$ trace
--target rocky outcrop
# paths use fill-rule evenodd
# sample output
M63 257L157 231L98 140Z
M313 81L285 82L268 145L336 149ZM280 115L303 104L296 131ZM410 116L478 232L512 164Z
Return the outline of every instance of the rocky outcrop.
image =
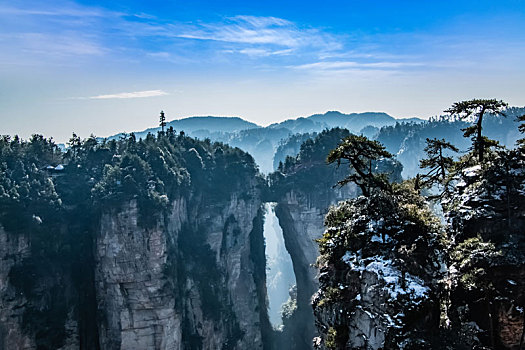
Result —
M69 272L70 265L61 266L57 261L40 259L35 252L34 246L39 246L39 242L34 236L42 233L37 230L26 234L7 232L0 228L0 242L2 246L0 270L0 336L0 349L52 349L71 350L81 348L81 336L85 322L79 321L79 317L82 306L78 304L79 296L77 287Z
M12 268L30 254L30 248L27 236L21 235L9 235L0 225L0 349L4 350L13 349L35 349L34 340L22 330L22 325L24 306L27 302L22 294L16 290L9 280L9 275Z
M495 349L508 350L521 349L525 343L524 251L525 207L525 160L523 149L490 152L485 163L480 165L468 157L456 164L457 170L452 181L455 187L445 194L442 203L446 220L440 224L420 195L416 194L410 181L394 187L393 193L378 193L367 198L361 197L341 203L330 211L326 218L327 228L320 242L320 287L314 299L314 312L320 336L314 342L319 349Z
M186 215L184 200L175 200L169 217L165 220L159 219L155 227L143 228L137 225L138 211L136 202L132 202L119 209L103 214L101 218L100 231L96 240L95 267L96 271L95 278L99 314L103 317L100 326L100 345L102 349L180 349L182 340L181 331L181 316L175 309L175 295L165 288L166 280L165 268L168 261L168 240L175 240Z
M453 329L461 335L467 325L473 325L472 337L467 344L474 346L486 346L497 349L519 349L525 346L525 238L523 234L525 230L525 158L523 148L489 155L487 164L467 167L456 174L456 186L445 206L450 235L454 241L452 254L450 315Z
M65 155L56 150L52 142L36 136L28 143L4 138L0 144L0 224L0 349L195 349L264 349L271 344L271 329L267 313L266 279L261 192L265 186L251 155L222 144L192 139L171 130L138 141L134 135L124 140L99 142L94 138L80 142ZM65 161L60 173L47 171L49 159ZM43 144L47 147L44 156L32 152Z
M99 313L104 316L100 326L100 344L103 349L262 349L265 323L261 321L261 310L266 311L266 296L254 277L256 276L251 241L254 235L262 235L262 227L255 227L263 223L256 220L261 213L261 201L255 191L251 199L241 199L236 194L222 204L205 205L206 200L200 197L187 200L182 197L173 202L169 211L150 228L142 228L137 224L138 210L134 201L118 209L103 214L96 245L96 282Z
M301 324L296 326L300 333L295 337L297 341L302 343L296 347L302 349L311 348L311 340L315 334L314 321L311 305L311 299L318 287L318 281L317 277L318 271L315 265L318 254L318 246L316 240L321 238L324 227L324 217L330 205L336 204L338 201L355 195L356 189L351 186L335 189L327 185L324 192L312 194L306 193L299 189L293 189L283 195L276 206L276 215L279 219L279 223L282 229L286 248L291 257L297 284L297 312L296 321Z
M220 349L264 349L264 344L268 344L267 333L271 328L267 315L264 252L262 224L262 204L256 191L244 195L244 199L239 195L234 195L222 205L207 205L205 200L199 204L189 208L189 225L179 233L179 264L184 271L181 275L177 276L183 297L182 307L185 320L183 327L192 336L189 348ZM202 240L198 245L189 241ZM208 215L196 215L205 211ZM200 249L200 253L194 253Z
M438 222L421 199L407 188L394 195L374 194L369 198L361 197L341 203L330 210L326 218L327 228L320 242L320 287L313 300L316 325L320 335L314 341L315 348L323 349L433 349L432 330L438 327L440 318L439 302L437 297L440 293L440 281L444 271L444 262L440 254L440 232Z
M317 270L314 265L319 254L318 249L317 239L321 238L324 227L324 219L330 206L338 203L346 198L356 197L357 189L355 185L350 185L342 188L334 188L330 186L325 189L324 193L318 193L314 194L306 193L299 189L293 189L283 195L281 199L278 203L277 215L281 224L289 252L296 257L298 268L300 266L308 272L307 278L312 281L316 278Z
M95 234L93 270L99 324L91 332L99 337L98 344L92 348L116 349L262 349L269 345L270 327L266 311L265 274L261 200L253 182L248 193L233 194L230 199L219 203L209 201L203 196L180 196L171 203L170 208L156 219L153 225L143 226L139 224L139 209L135 200L104 211ZM35 306L50 300L40 295L49 293L58 282L48 276L36 276L36 284L40 291L32 292L30 307L23 288L18 282L12 283L10 277L24 271L36 272L26 267L32 259L29 235L8 233L0 228L0 297L0 349L38 349L33 328L29 330L27 317L35 310ZM59 332L60 349L79 349L81 335L78 321L85 306L74 303L76 292L71 292L58 307L64 310L64 317L57 319ZM74 291L76 287L65 275L60 279L64 289Z
M324 219L330 207L345 199L356 197L360 192L354 183L341 187L335 185L347 176L349 170L345 165L337 166L336 164L326 165L327 154L338 145L342 139L349 135L348 130L336 129L321 132L315 139L306 141L301 147L301 151L296 158L289 158L280 166L278 171L270 176L270 187L274 195L274 199L277 203L276 214L282 228L286 247L291 256L297 283L297 306L296 315L293 319L294 336L288 337L293 339L292 348L305 349L312 347L311 340L316 334L314 326L314 316L311 309L311 299L318 287L316 262L319 254L317 240L321 238L324 230ZM402 166L393 160L381 160L373 163L373 171L377 173L388 173L392 181L400 181ZM285 323L284 332L288 328Z

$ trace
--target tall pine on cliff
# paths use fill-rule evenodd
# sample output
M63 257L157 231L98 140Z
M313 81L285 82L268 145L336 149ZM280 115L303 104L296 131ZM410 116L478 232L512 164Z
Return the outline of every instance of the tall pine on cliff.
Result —
M359 146L361 162L352 162L350 171L356 174L348 180L369 185L363 196L340 203L331 208L325 220L326 230L319 242L320 256L318 262L320 270L320 288L314 299L313 305L320 337L315 339L316 346L321 349L359 349L400 348L399 343L404 348L429 348L436 343L434 329L438 328L440 320L440 305L436 301L442 290L437 282L441 278L443 262L442 252L444 241L444 233L437 218L432 214L424 199L408 183L392 184L385 182L386 177L366 177L370 175L353 167L368 164L379 156L392 157L388 154L372 151L381 147L364 139L352 138L353 142L363 141ZM350 144L346 139L331 153L332 161L346 153L336 151Z
M392 187L392 192L377 189L368 195L342 203L332 209L326 217L326 231L319 243L320 251L321 286L314 300L314 308L320 336L314 340L320 349L471 349L475 348L498 349L520 349L525 343L524 291L525 247L525 190L524 153L523 142L518 141L518 148L509 150L479 137L482 125L478 114L472 150L457 161L442 152L446 148L456 150L445 140L429 140L427 149L428 157L421 165L430 170L424 175ZM422 186L447 185L441 196L428 196L442 206L445 218L442 225L418 192ZM474 135L467 132L465 138Z
M457 161L451 181L455 184L454 191L441 202L447 222L447 229L450 240L449 272L450 290L449 311L450 323L448 329L464 348L479 347L483 346L495 349L518 349L525 344L525 296L523 292L525 283L524 275L525 269L525 219L525 150L518 140L518 148L509 150L502 147L492 149L485 147L484 157L479 157L479 150L474 149Z

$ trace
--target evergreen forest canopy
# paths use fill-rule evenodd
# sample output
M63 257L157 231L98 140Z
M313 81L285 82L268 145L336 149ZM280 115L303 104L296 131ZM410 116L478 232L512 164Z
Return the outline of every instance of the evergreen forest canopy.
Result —
M52 178L57 182L63 181L61 174L82 175L84 181L91 182L89 196L93 200L103 201L133 193L133 188L144 193L153 206L162 205L169 191L182 188L190 181L188 167L199 166L197 161L192 161L190 154L199 155L204 163L208 158L200 156L202 144L213 148L228 149L228 154L244 154L238 149L234 151L207 138L200 142L184 136L183 132L176 136L170 123L163 122L167 130L160 139L147 132L141 139L134 134L123 134L119 137L106 140L97 139L93 137L83 140L74 135L64 153L49 139L36 134L28 141L6 136L2 137L2 183L0 189L2 198L13 202L8 207L12 208L25 201L34 205L43 202L59 204ZM433 119L422 123L398 123L378 129L373 138L385 146L386 151L396 155L404 166L404 174L415 176L413 163L424 157L425 138L445 138L461 150L466 150L471 143L460 134L470 124L457 116L453 115ZM265 138L279 139L280 145L276 149L272 166L277 170L281 161L285 166L291 161L285 158L297 155L306 140L305 148L318 135L316 131L305 134L290 134L290 130L274 125L268 128L254 128L248 131L242 119L231 118L235 127L246 130L236 132L235 141L229 136L227 140L244 145L248 148L272 149L271 142L265 142ZM525 110L521 108L509 108L504 111L506 117L496 116L487 112L483 124L488 137L507 145L519 138L516 120ZM347 124L361 116L359 123L369 114L343 115L337 112L330 112L323 115L315 115L307 119L325 125L336 125L339 119L348 116L342 123ZM48 165L54 166L65 163L67 169L63 171L44 169ZM392 119L386 115L376 114L380 120ZM193 118L175 122L193 124ZM189 152L191 142L195 143L195 152ZM193 184L201 180L194 174ZM208 154L215 155L215 151L207 150ZM202 120L198 120L198 125L202 127ZM162 152L156 149L158 143ZM287 121L280 124L291 124Z
M239 149L217 142L212 142L208 139L201 141L185 136L182 132L176 135L171 127L166 133L161 132L156 136L149 134L143 139L137 140L134 134L118 140L99 141L94 137L82 140L74 134L69 142L67 152L62 152L52 140L35 134L28 142L16 137L3 136L0 140L0 167L0 197L2 205L2 221L7 228L17 230L17 222L31 222L29 215L36 215L43 221L53 221L52 212L78 201L86 201L95 206L118 203L131 199L138 199L141 210L150 212L144 218L166 206L175 194L185 191L206 191L220 201L224 192L240 184L245 177L257 178L257 168L252 157ZM18 215L27 215L24 219L19 221Z
M353 133L357 133L364 128L379 128L383 126L395 125L397 121L418 123L424 121L416 118L398 120L385 113L370 112L345 114L335 111L330 111L324 114L317 114L304 118L290 119L264 127L259 126L236 117L192 117L166 122L166 127L172 127L177 130L184 130L188 135L202 139L209 138L213 140L223 142L242 149L248 152L254 157L262 172L269 173L277 169L278 161L284 161L286 155L294 156L297 152L300 144L295 145L297 149L295 153L287 153L281 158L274 159L274 153L281 143L289 137L299 133L317 133L327 129L338 127L347 129ZM155 133L161 130L161 127L149 129L135 133L137 138L143 138L149 133ZM120 138L124 134L119 134L109 138Z

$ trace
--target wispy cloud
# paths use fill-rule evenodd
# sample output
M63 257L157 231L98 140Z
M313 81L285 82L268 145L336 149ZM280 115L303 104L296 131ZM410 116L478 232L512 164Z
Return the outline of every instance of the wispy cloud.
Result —
M104 53L105 49L97 43L82 35L82 33L71 33L56 35L52 35L40 33L22 33L15 36L24 47L24 48L30 52L56 56L61 55L65 56L74 55L101 55Z
M237 21L241 21L249 24L255 27L261 28L275 26L290 26L295 24L285 19L274 17L261 17L255 16L239 15L237 16L231 17L232 20Z
M99 95L95 96L89 97L89 99L99 100L112 99L123 99L142 98L151 97L164 96L169 94L162 90L147 90L145 91L129 92L125 92L114 94Z
M4 6L0 5L0 15L32 16L67 17L80 17L84 18L89 17L107 17L109 13L113 16L118 16L122 14L105 10L98 9L79 6L70 3L65 6L52 8L46 7L46 9L30 8L24 8L9 6Z
M261 48L247 48L236 51L230 51L233 53L239 53L252 57L261 57L278 56L289 55L293 53L293 49L272 50Z
M215 41L229 43L256 45L270 45L292 49L296 49L310 47L314 47L321 50L327 50L340 49L342 46L334 36L314 28L302 28L287 20L274 17L236 16L227 18L224 22L193 25L174 25L170 27L170 35L181 38L190 39ZM260 50L260 46L256 48Z
M51 5L17 3L0 5L0 63L24 65L66 64L78 66L93 62L113 62L154 63L147 67L153 67L155 63L180 65L203 65L240 64L262 67L267 63L279 69L291 69L301 71L335 72L349 70L408 70L419 66L438 67L436 60L440 57L446 57L445 64L450 65L451 56L442 55L443 52L453 52L455 60L472 61L471 57L493 57L495 52L500 52L497 47L479 48L469 46L470 36L460 37L398 33L389 35L348 33L344 35L335 34L328 29L310 26L277 17L240 15L231 17L221 17L216 20L184 22L175 19L138 12L123 13L100 7L80 5L70 0L60 0Z
M304 70L335 70L358 69L396 69L410 67L416 67L425 65L421 63L409 62L365 62L367 63L352 61L321 61L319 62L305 64L294 66L292 68Z
M105 55L105 59L135 52L134 59L155 59L179 64L184 61L172 57L198 57L204 59L214 53L214 60L228 52L223 58L229 60L233 58L232 53L256 59L294 54L298 56L333 52L342 48L342 43L334 36L319 29L300 25L283 18L267 16L254 16L242 15L222 18L215 22L181 22L166 18L161 18L145 13L122 13L99 7L81 5L71 1L66 0L45 7L34 3L30 6L20 4L0 5L0 23L10 30L0 36L0 51L9 52L10 62L14 64L20 59L42 65L52 59L63 59L74 55L78 56ZM198 42L209 42L205 52ZM18 22L16 18L24 18ZM5 55L3 61L7 61Z
M80 5L70 1L43 5L39 3L14 3L10 5L0 5L0 51L5 52L1 57L3 63L14 65L40 65L54 64L67 65L82 64L86 62L77 58L91 59L97 56L103 56L110 52L111 48L104 43L104 36L99 34L103 31L102 24L119 20L123 14L105 9Z

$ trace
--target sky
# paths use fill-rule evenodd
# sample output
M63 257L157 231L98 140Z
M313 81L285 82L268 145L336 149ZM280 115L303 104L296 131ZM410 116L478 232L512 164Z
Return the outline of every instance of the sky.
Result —
M83 138L92 134L103 137L122 132L142 130L157 125L160 110L164 110L168 120L197 115L238 116L261 125L332 110L346 112L382 111L399 118L416 116L424 118L440 114L454 102L472 98L499 98L514 106L525 106L525 0L415 1L273 1L159 1L72 1L52 0L40 1L0 0L0 134L17 134L25 138L36 132L64 143L74 131Z

